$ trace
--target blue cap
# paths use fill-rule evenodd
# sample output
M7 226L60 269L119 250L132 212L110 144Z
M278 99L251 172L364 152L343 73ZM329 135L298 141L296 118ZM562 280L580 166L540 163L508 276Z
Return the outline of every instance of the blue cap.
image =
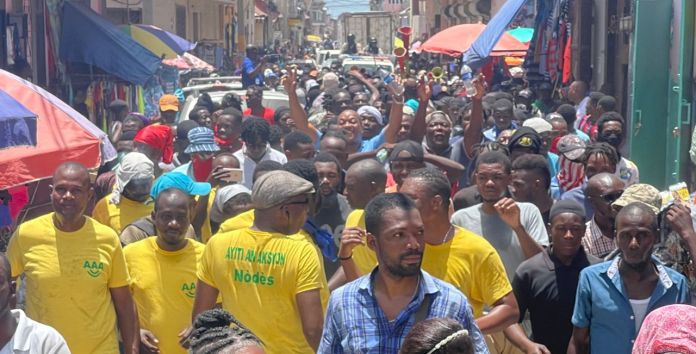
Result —
M162 175L155 181L151 189L151 193L150 194L153 199L156 199L159 193L170 188L176 188L186 193L191 196L195 195L200 196L208 195L211 190L211 185L206 182L196 182L186 175L179 172L171 172Z
M210 129L206 127L195 127L188 132L188 136L189 144L184 152L188 154L202 152L208 152L210 153L220 151L220 149L215 142L214 136L214 132Z
M419 106L419 102L417 100L413 99L410 99L406 101L405 105L411 108L415 111L417 111Z

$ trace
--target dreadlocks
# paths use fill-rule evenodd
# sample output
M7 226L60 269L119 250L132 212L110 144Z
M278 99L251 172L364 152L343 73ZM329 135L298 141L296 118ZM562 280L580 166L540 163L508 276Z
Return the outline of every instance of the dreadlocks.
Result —
M203 312L196 317L190 345L190 353L195 354L219 353L224 349L231 350L240 349L245 347L256 346L262 347L263 345L259 338L237 320L229 313L222 309L217 308ZM231 323L235 325L230 327Z
M602 142L597 142L587 146L584 154L581 159L585 165L590 157L594 155L601 155L606 157L606 158L611 164L616 165L619 163L620 159L618 153L614 147L606 143Z

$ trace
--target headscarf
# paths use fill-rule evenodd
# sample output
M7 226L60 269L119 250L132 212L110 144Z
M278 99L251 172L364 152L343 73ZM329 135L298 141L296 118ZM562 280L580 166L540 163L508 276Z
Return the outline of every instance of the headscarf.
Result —
M661 307L649 313L645 318L634 344L632 354L638 354L669 353L693 353L696 346L696 308L689 305L676 304Z
M239 184L231 184L218 189L215 195L214 201L211 207L210 214L210 219L216 223L220 223L224 221L224 204L236 196L243 193L251 194L251 190L243 185Z
M136 179L154 178L154 166L151 160L144 154L137 152L130 152L124 157L116 171L116 183L110 199L113 204L119 204L122 193L129 182Z
M383 118L381 114L378 109L372 106L367 105L360 107L357 111L358 115L362 116L365 115L371 116L376 122L378 125L382 126L384 125Z
M133 141L136 142L140 142L148 145L155 149L162 151L162 161L166 164L172 163L173 155L174 152L173 147L174 135L171 127L161 124L159 125L149 125L140 130L136 135Z

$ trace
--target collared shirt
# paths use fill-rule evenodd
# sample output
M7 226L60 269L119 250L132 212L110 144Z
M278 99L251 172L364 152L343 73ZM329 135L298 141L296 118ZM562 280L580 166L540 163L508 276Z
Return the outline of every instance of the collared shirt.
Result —
M604 235L593 217L591 220L586 223L586 229L584 237L582 239L582 243L583 247L587 253L599 258L603 258L613 251L617 248L614 238L608 237Z
M565 353L572 333L572 325L570 321L573 313L577 286L581 270L592 264L599 263L600 259L586 254L581 247L569 266L567 266L554 256L552 249L548 249L523 262L517 270L512 283L515 294L520 310L520 321L524 320L525 314L529 310L532 328L532 339L536 342L544 345L553 353Z
M21 354L19 353L38 354L48 353L55 354L70 354L67 344L62 336L53 328L30 319L22 310L15 309L10 312L17 322L17 326L13 336L0 350L0 354Z
M500 133L504 130L512 129L516 129L517 127L516 123L512 122L510 127L509 127L505 129L499 129L496 125L491 128L483 132L483 141L495 141Z
M249 57L245 57L243 61L242 68L242 83L244 90L250 86L263 86L264 80L262 72L260 72L255 76L249 76L255 70L256 65Z
M245 155L246 147L245 147L233 153L233 156L236 157L240 164L240 168L243 172L243 177L241 183L247 188L251 189L253 185L253 175L257 164L258 163ZM282 153L268 146L267 147L267 151L259 161L270 160L285 164L287 161L287 157Z
M430 299L429 309L425 318L451 318L462 324L472 338L476 354L489 353L481 332L474 321L471 308L463 294L451 285L435 278L422 270L417 291L413 299L397 316L395 320L389 321L380 307L375 296L373 281L378 268L372 272L336 290L331 294L322 337L318 352L322 354L357 353L378 353L382 354L397 353L404 339L414 324L416 315L427 295Z
M635 315L629 301L628 295L619 270L620 256L612 261L608 261L586 268L581 271L572 322L575 327L584 328L589 328L591 353L630 353L637 334L635 322ZM652 258L658 274L658 280L649 301L648 312L663 306L673 304L684 304L689 302L689 292L686 280L682 275L671 269L664 267L658 260Z

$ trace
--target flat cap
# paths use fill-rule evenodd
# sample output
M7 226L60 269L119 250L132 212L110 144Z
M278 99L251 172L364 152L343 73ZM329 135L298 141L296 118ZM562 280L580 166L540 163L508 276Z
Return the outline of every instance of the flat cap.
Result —
M286 171L276 170L267 173L261 176L254 184L252 190L252 203L256 209L262 210L271 208L282 204L293 197L314 192L314 188L312 184L304 179Z

